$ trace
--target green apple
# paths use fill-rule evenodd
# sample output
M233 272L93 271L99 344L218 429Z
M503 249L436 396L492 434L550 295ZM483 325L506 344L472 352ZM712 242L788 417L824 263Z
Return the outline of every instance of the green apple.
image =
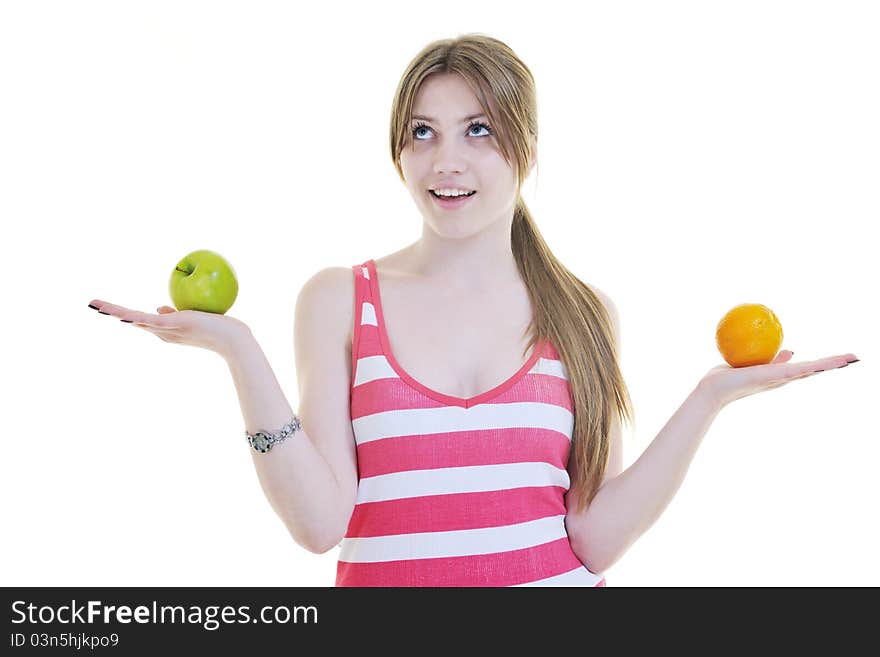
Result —
M209 250L198 250L190 253L180 260L171 274L169 285L169 293L177 310L195 310L223 314L233 305L238 293L238 282L235 272L227 260L217 253Z

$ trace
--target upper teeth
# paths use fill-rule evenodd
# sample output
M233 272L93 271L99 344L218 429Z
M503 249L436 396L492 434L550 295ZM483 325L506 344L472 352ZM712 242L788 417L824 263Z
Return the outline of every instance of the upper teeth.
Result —
M471 192L466 190L450 189L436 189L432 191L438 195L447 196L454 196L465 195Z

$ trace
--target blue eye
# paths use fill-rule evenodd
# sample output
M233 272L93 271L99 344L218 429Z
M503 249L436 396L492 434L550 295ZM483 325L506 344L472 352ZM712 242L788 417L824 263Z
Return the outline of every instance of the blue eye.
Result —
M488 125L480 121L476 121L471 123L468 127L468 131L475 127L481 128L487 131L488 135L473 135L476 136L488 136L493 134L491 129ZM419 122L413 127L412 132L413 137L416 137L416 140L422 140L417 138L417 131L423 128L430 130L430 128L426 123Z

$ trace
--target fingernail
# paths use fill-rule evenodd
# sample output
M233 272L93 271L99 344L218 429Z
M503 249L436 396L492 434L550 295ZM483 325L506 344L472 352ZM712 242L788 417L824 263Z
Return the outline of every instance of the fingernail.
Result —
M110 313L108 313L98 310L99 313L105 315L110 315Z
M126 323L133 323L133 320L126 320L122 319L119 321Z
M93 309L98 310L98 307L95 306L91 304L88 304L88 308L89 307Z

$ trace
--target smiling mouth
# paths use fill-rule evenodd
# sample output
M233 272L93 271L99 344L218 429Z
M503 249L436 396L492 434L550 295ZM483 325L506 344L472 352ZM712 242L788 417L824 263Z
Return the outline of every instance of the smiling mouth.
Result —
M476 194L476 190L473 191L467 194L455 196L445 196L436 194L433 190L429 190L430 194L436 198L441 199L453 200L462 198L466 198L472 196Z

